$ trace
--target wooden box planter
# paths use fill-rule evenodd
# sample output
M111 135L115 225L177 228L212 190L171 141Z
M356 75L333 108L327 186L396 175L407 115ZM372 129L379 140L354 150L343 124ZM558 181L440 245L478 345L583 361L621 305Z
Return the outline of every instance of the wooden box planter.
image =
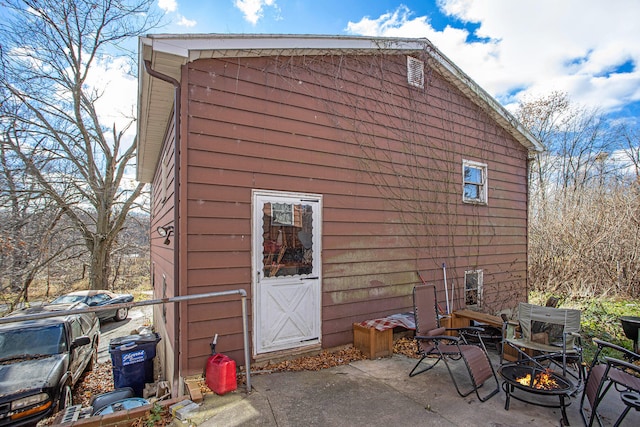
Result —
M362 352L368 359L375 359L381 357L391 357L393 353L393 329L389 329L382 331L380 331L374 328L364 327L357 323L353 323L353 338L354 346Z
M519 356L517 350L513 348L506 344L503 344L502 350L503 352L503 359L506 361L510 362L514 362L519 360ZM527 353L530 353L530 350L527 350Z

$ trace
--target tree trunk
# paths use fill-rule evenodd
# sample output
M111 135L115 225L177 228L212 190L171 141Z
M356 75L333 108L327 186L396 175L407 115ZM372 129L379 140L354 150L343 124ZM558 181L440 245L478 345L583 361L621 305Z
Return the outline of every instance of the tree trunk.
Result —
M93 244L91 256L91 264L89 270L89 289L95 290L100 289L109 289L110 253L110 249L111 245L109 240L102 239Z

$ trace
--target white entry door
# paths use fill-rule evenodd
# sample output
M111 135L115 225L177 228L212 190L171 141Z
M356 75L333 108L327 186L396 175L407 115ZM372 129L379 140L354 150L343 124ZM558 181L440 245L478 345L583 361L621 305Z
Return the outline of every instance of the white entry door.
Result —
M253 190L253 197L253 342L254 353L259 354L279 350L291 349L319 343L321 338L321 222L322 199L319 195Z

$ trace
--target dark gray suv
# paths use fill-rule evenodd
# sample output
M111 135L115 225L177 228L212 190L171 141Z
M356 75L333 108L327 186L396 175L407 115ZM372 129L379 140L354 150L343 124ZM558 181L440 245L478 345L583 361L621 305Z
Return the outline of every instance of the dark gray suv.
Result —
M99 321L94 313L69 313L64 311L71 309L88 308L85 304L62 305L37 307L21 310L10 315L15 318L15 322L0 324L0 426L9 425L13 426L34 425L40 420L72 404L72 388L86 369L92 369L97 360L99 333ZM59 316L33 320L20 320L20 315L53 312L61 311Z

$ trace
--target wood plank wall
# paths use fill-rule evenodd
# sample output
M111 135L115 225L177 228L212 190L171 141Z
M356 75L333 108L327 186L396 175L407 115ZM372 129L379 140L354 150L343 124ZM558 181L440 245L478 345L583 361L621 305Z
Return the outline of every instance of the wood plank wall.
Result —
M183 136L183 155L188 156L187 182L183 183L187 204L186 237L188 290L191 294L241 288L251 293L251 189L263 189L323 194L322 343L327 348L352 342L351 323L412 309L411 290L419 280L416 272L439 287L440 297L444 299L442 264L447 263L449 284L456 282L461 297L465 270L484 270L484 311L495 313L526 299L527 151L472 102L428 67L429 59L425 53L426 83L424 90L407 85L406 56L340 56L203 59L188 64L182 89L188 91L189 102L182 107L189 134ZM213 334L220 333L218 350L242 361L242 333L237 297L213 302L191 302L183 315L188 317L186 374L201 372ZM462 159L487 163L489 180L488 205L462 204Z
M157 299L175 296L174 279L174 258L173 251L175 236L171 234L169 245L164 244L165 238L156 233L159 226L175 225L174 221L175 169L174 165L175 155L174 144L175 138L174 121L170 120L160 157L151 188L151 205L150 252L152 265L151 269L153 290L153 298ZM175 321L176 307L172 304L153 306L154 320L154 326L162 338L158 348L157 356L163 369L163 378L173 380L175 351L174 344L177 331Z

